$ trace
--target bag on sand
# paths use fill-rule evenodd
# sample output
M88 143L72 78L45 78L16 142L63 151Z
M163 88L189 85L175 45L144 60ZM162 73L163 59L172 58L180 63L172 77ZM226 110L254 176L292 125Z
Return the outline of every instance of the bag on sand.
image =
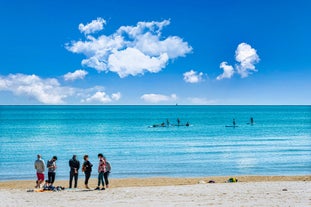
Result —
M234 178L229 178L228 181L230 183L234 182L238 182L238 179Z

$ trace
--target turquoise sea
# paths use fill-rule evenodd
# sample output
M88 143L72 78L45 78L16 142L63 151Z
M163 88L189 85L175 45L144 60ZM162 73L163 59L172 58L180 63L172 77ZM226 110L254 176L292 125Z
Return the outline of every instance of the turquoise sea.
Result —
M103 153L112 164L112 170L111 177L117 178L126 177L154 177L158 176L181 177L190 177L224 175L298 175L311 174L311 106L0 106L0 180L23 179L36 179L35 172L33 166L37 153L41 153L45 162L54 155L58 156L56 179L67 179L69 175L68 160L76 153L81 163L84 154L89 154L91 162L97 167L97 153ZM165 123L168 118L171 126L167 127L149 127L155 124ZM177 124L178 117L183 125L189 120L190 126L172 126ZM238 127L224 127L232 124L233 117ZM254 118L254 125L248 124L250 117ZM97 177L97 171L95 166L92 177Z

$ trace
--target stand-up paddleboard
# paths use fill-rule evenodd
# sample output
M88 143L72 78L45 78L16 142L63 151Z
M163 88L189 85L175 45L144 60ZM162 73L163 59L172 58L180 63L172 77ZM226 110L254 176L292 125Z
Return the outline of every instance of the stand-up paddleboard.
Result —
M166 127L168 126L156 125L147 126L150 128L161 128Z
M186 126L187 127L192 125L189 124L178 124L180 125L176 124L172 124L169 126L178 126L176 127L182 126Z
M227 125L224 127L231 127L234 128L239 126Z

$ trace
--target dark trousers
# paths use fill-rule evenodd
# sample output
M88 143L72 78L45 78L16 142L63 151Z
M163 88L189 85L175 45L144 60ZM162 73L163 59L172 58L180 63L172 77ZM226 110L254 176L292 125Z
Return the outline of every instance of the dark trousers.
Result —
M103 179L104 175L104 172L100 172L98 175L98 186L99 188L101 182L102 184L103 188L104 186L104 177Z
M74 188L77 188L78 178L78 173L70 172L69 189L70 188L72 188L72 181L74 177Z
M108 171L104 173L104 178L106 185L106 186L110 184L109 183L108 177L110 173L110 171Z
M52 186L54 182L55 181L55 177L56 173L54 172L48 172L48 184L49 182Z
M85 172L85 185L88 185L88 182L91 175L91 172Z

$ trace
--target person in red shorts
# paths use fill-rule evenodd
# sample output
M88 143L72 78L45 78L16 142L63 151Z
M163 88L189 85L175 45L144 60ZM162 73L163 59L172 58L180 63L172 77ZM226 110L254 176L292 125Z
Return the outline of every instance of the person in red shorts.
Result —
M40 154L37 155L37 160L35 161L34 166L36 170L37 174L36 188L40 188L42 183L44 182L44 177L45 163Z

